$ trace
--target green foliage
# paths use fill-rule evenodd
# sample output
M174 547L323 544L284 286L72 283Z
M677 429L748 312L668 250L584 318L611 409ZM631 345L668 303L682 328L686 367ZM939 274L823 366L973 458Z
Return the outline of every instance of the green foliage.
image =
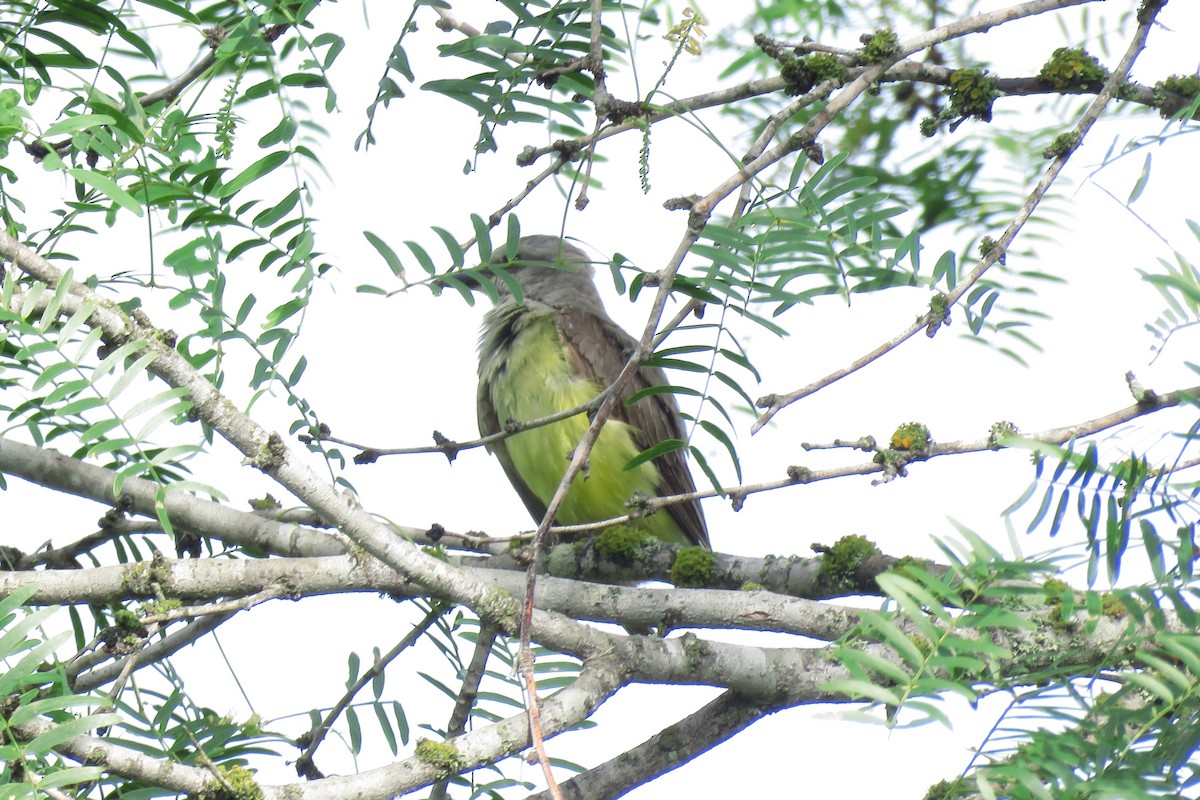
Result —
M1192 259L1179 249L1174 249L1173 261L1160 257L1157 260L1161 270L1152 271L1140 267L1138 271L1142 278L1157 290L1165 304L1164 312L1152 323L1148 324L1147 329L1158 339L1155 349L1160 351L1165 348L1174 334L1200 321L1200 271ZM1186 223L1192 235L1200 243L1200 223L1188 219ZM1149 176L1150 160L1147 156L1143 175Z
M921 133L926 136L932 136L944 125L949 123L949 129L952 133L964 120L972 118L985 122L991 122L993 104L1000 95L995 77L986 70L978 68L966 68L956 70L950 75L949 84L945 91L950 104L936 116L924 119L921 124Z
M1057 90L1066 91L1094 90L1109 77L1109 71L1100 64L1098 59L1082 48L1070 48L1062 47L1055 50L1050 58L1040 69L1038 78Z
M890 440L892 448L898 450L924 450L932 441L928 428L924 424L917 422L910 422L899 426L893 433Z
M764 196L731 227L709 222L693 251L710 262L698 287L705 294L699 295L780 334L783 330L771 320L798 305L807 305L826 295L846 296L916 283L919 266L919 246L916 232L903 235L890 221L905 211L886 193L875 188L876 180L867 176L836 178L846 155L835 156L801 184L795 171L784 195L791 201L783 204ZM769 317L753 310L760 305L769 305Z
M1006 582L1024 581L1051 568L1048 564L1006 561L979 537L962 529L966 542L955 547L940 543L949 563L947 571L934 571L910 562L903 570L882 574L876 579L895 607L891 612L862 611L860 626L833 652L834 657L850 671L852 678L830 682L825 688L865 699L888 709L888 725L917 725L933 720L949 722L938 698L951 693L976 703L988 681L1001 678L994 670L1000 660L1011 658L1012 652L993 642L991 634L1030 629L1030 620L1000 602L1006 597L1020 597L1021 589ZM868 646L871 641L883 647Z
M194 308L204 325L180 337L178 348L219 386L224 378L223 359L238 344L257 356L254 384L261 389L274 382L282 385L300 412L300 426L317 425L308 404L292 389L306 366L303 356L291 353L313 281L325 272L304 207L307 192L298 184L281 198L261 201L261 190L286 163L300 169L315 162L307 141L296 137L295 117L306 112L304 102L290 94L320 85L339 48L335 37L324 35L309 43L312 56L295 71L267 69L276 57L258 32L261 25L301 24L311 5L287 10L266 9L243 17L221 17L216 73L228 69L232 75L210 117L200 99L208 84L184 89L194 94L187 111L177 95L155 101L134 91L129 78L111 68L32 143L49 167L75 179L77 201L55 226L33 238L56 247L60 255L89 232L82 220L100 213L106 225L115 224L119 211L161 214L191 240L178 238L163 262L182 283L171 305ZM170 390L131 407L139 422L114 405L121 393L149 365L153 352L120 349L99 364L90 355L96 340L79 338L86 311L68 321L54 342L61 361L48 363L40 349L26 350L23 338L56 334L53 307L36 335L19 325L8 332L18 361L6 364L10 371L30 371L49 391L36 403L10 410L40 441L76 436L91 455L108 454L128 474L175 482L199 444L185 440L167 447L152 446L147 438L165 422L186 423L190 410L182 392ZM35 41L46 41L74 55L66 59L22 48L12 50L7 68L14 74L37 75L36 84L25 83L24 106L13 106L9 119L45 117L53 100L44 88L76 85L70 70L95 68L96 63L55 32L62 25L109 31L135 48L127 57L154 65L153 47L135 31L145 29L135 11L111 12L101 5L70 3L43 20L45 28L27 28L37 17L24 17L9 34L31 31ZM256 300L254 292L227 272L254 249L264 253L257 266L293 280L296 296L260 316L265 330L248 327ZM231 156L239 115L261 99L284 111L279 125L257 144L268 154L235 171L220 163ZM0 208L10 230L24 231L23 210L10 194L2 194ZM155 9L191 24L207 13L168 3ZM111 392L98 396L90 386L107 373L119 375ZM153 286L159 279L152 270L148 277L97 280L97 285L133 281ZM266 79L245 88L242 78L265 71ZM11 88L2 97L16 103ZM215 116L215 136L206 132ZM8 293L27 289L18 283Z
M1173 581L1173 576L1192 574L1194 523L1177 519L1172 510L1195 502L1200 488L1190 482L1174 480L1168 472L1151 468L1149 460L1133 455L1113 464L1102 465L1095 444L1087 444L1080 452L1075 446L1060 447L1009 437L1009 446L1029 448L1036 456L1034 481L1006 511L1008 515L1023 507L1040 492L1040 500L1027 527L1029 532L1044 528L1052 537L1058 534L1071 516L1080 523L1086 542L1088 586L1095 585L1103 564L1108 581L1116 581L1131 543L1140 538L1140 546L1131 551L1145 555L1157 582ZM1173 530L1170 536L1162 535L1154 517L1164 513ZM1046 470L1055 461L1051 472Z
M1164 118L1171 118L1183 109L1193 107L1200 96L1200 76L1192 75L1172 75L1154 84L1154 103L1159 109L1160 115Z
M871 541L862 535L852 534L843 537L828 548L823 548L818 580L821 586L831 592L841 593L860 590L862 582L859 573L864 561L880 554L878 547Z
M895 31L890 29L880 29L869 35L863 35L862 40L863 46L860 56L863 63L869 64L886 62L892 60L899 55L899 39Z
M710 585L715 561L713 553L702 547L688 547L678 551L672 564L670 574L672 583L680 587L704 587Z
M586 106L582 101L592 96L592 80L572 61L578 53L587 52L590 35L588 20L572 14L564 15L553 6L541 13L511 1L504 3L517 13L511 22L496 23L483 32L439 47L441 57L461 60L483 69L467 77L427 81L420 88L444 95L476 110L481 120L475 151L476 156L497 151L496 132L501 126L544 122L553 128L561 125L582 126ZM602 30L602 57L606 63L626 51L626 43L607 27ZM620 8L620 3L606 0L601 7L609 12ZM692 41L693 34L688 34L684 42Z
M632 563L641 547L653 541L653 537L642 531L626 526L614 526L603 531L596 537L596 552L602 557L615 563L628 565Z
M1005 118L923 142L917 132L956 131L965 119L992 121L1003 73L978 65L965 35L937 42L833 114L851 77L901 55L895 30L877 29L856 53L841 46L887 11L900 31L964 14L968 5L761 2L741 30L715 32L697 11L603 1L603 24L592 27L591 4L501 0L478 31L436 13L444 3L415 1L382 56L358 148L385 140L411 85L452 100L479 118L466 170L508 150L532 177L497 208L450 207L440 226L415 231L399 205L395 225L331 239L322 216L330 207L324 118L339 111L337 59L352 44L335 33L336 3L212 0L54 3L0 3L0 215L6 232L63 273L47 279L8 259L0 299L0 413L10 434L108 469L116 502L94 533L51 556L4 548L5 566L124 565L120 601L70 609L69 625L48 611L17 612L29 591L0 600L0 691L9 728L0 751L0 780L13 798L60 792L147 799L164 787L57 756L62 741L104 725L108 740L165 763L203 767L224 778L231 798L260 797L253 765L292 757L297 737L278 720L238 719L194 701L169 659L152 650L170 635L154 617L179 611L163 550L228 559L282 555L224 541L221 530L177 530L166 507L185 493L223 500L219 490L189 478L220 435L236 442L242 411L261 413L270 437L247 462L271 472L292 459L283 442L299 437L332 484L349 489L344 460L304 384L315 299L352 284L386 299L418 285L466 299L521 289L492 255L519 239L524 200L540 187L600 189L614 136L640 136L637 170L643 192L665 137L651 131L672 117L695 126L734 177L708 197L671 198L692 256L671 284L677 300L695 301L660 338L649 361L686 379L644 392L687 400L692 432L642 453L642 461L685 447L715 488L744 481L739 435L757 404L759 334L786 337L807 307L919 287L936 329L957 318L970 338L1016 360L1036 351L1037 287L1061 281L1068 268L1035 259L1061 199L1043 202L1006 257L996 242L1023 210L1042 155L1063 158L1082 144L1065 114L1005 130ZM1058 561L1009 560L968 530L961 545L942 544L946 565L910 557L889 563L866 536L847 536L822 552L818 591L887 594L828 655L850 675L826 690L884 707L894 725L946 719L942 698L1009 694L1013 705L965 775L929 796L1189 796L1195 788L1200 661L1193 593L1197 492L1183 454L1174 463L1149 449L1103 448L1094 437L1056 446L1021 439L1015 424L993 424L986 446L1027 448L1035 478L1009 510L1029 532L1047 532L1085 563L1087 589L1073 588ZM467 795L497 797L533 791L501 762L465 776L448 727L416 718L385 668L397 653L350 653L342 702L311 711L307 743L316 746L332 724L355 759L380 742L398 759L421 728L414 750ZM526 714L517 640L481 628L476 613L515 635L523 618L519 599L490 586L470 610L419 601L420 641L442 657L444 670L418 677L450 705L465 696L476 653L486 656L464 729ZM1200 318L1200 273L1184 246L1142 273L1167 306L1150 328L1161 349ZM1059 48L1038 77L1064 94L1096 90L1109 73L1086 50ZM1155 85L1154 106L1187 136L1200 91L1195 76L1171 76ZM663 278L662 266L603 251L616 288L634 297ZM538 691L547 695L578 680L580 661L532 645ZM113 686L112 710L70 685L103 659L143 680ZM691 107L666 93L692 64L687 55L729 64ZM895 474L929 447L929 427L906 423L878 458ZM678 552L669 577L679 586L713 586L715 556L691 547ZM156 519L129 519L121 495L135 477L156 483ZM646 537L621 527L600 535L596 549L616 562L635 559ZM422 202L402 165L381 181L380 202ZM1124 26L1081 19L1083 39L1108 58L1106 38ZM266 515L325 526L311 510L284 509L269 497L254 507ZM385 277L368 284L341 249L349 239L370 245L363 267ZM198 69L171 75L159 53L182 42ZM445 564L472 569L451 535L429 549ZM26 176L31 173L65 189L61 203L42 204ZM1124 633L1110 653L1090 653L1089 637L1110 626ZM1092 588L1130 575L1130 556L1150 574L1144 585ZM1138 409L1154 409L1159 396L1129 379ZM403 347L379 347L390 372L402 375ZM1126 203L1135 203L1151 177L1149 153ZM1113 151L1106 163L1164 141L1151 137ZM1174 432L1187 449L1200 437L1200 422ZM733 87L725 80L744 71L772 79ZM1145 104L1145 92L1126 82L1117 96ZM791 481L824 479L816 469L790 468ZM11 731L33 720L50 727L34 737ZM96 243L110 229L126 240L111 250ZM784 153L763 169L750 166L772 149ZM650 43L672 53L645 66ZM1019 176L1010 183L989 178L988 167ZM303 480L285 486L308 504ZM1184 397L1182 412L1194 419L1196 398ZM100 334L102 317L126 334ZM738 581L757 596L767 581ZM70 639L80 656L60 664ZM131 596L154 598L135 613ZM296 763L318 777L312 757Z
M417 741L415 753L418 758L438 768L439 777L445 778L458 773L463 767L463 761L459 752L452 744L435 742L431 740L422 738Z
M18 609L35 594L33 589L24 589L0 599L0 658L6 666L0 678L0 697L4 697L4 743L0 745L0 784L4 785L6 798L35 798L45 791L63 787L86 786L102 778L105 771L99 766L77 766L56 754L53 749L67 739L118 722L118 715L107 711L90 711L89 707L106 707L93 697L70 692L63 666L54 660L54 651L68 635L64 633L47 639L42 637L40 628L58 609L48 608L26 613ZM36 736L16 739L8 732L39 720L48 722Z
M1200 644L1195 637L1162 634L1150 637L1136 654L1137 669L1123 672L1119 680L1088 686L1033 690L1015 699L1025 713L1051 714L1060 722L1055 728L1021 732L1019 747L989 752L990 763L982 767L975 779L1006 796L1024 798L1051 796L1086 796L1159 797L1182 791L1195 783L1195 732L1189 725L1197 716L1196 699ZM1002 721L1001 736L1011 733ZM1030 781L1030 765L1035 765L1034 781Z
M85 325L100 305L91 300L77 301L67 292L74 275L69 269L53 289L37 281L18 282L10 272L3 287L0 308L0 374L27 387L30 395L23 402L18 394L7 394L0 398L0 411L5 411L11 426L23 428L37 443L66 438L81 456L103 457L116 472L118 492L121 482L131 476L150 477L167 483L182 480L183 462L199 451L197 445L181 443L164 447L152 445L150 437L166 423L178 424L186 420L192 405L183 389L169 389L131 398L125 392L148 377L147 371L157 356L156 343L139 338L97 355L100 332Z

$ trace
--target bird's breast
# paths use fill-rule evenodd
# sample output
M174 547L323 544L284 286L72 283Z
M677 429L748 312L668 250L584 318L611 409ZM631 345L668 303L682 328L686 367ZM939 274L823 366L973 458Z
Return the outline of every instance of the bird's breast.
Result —
M486 332L481 358L481 393L486 391L500 426L510 419L527 421L545 417L592 401L602 388L573 370L551 314L512 320L503 337L489 343ZM640 452L632 427L617 418L608 420L590 454L586 475L578 476L559 511L558 520L566 524L596 521L625 514L625 503L636 493L654 495L660 478L657 467L648 461L629 471L625 466ZM505 439L502 446L518 479L545 504L549 501L562 478L571 455L589 428L588 414L582 412L567 419L518 433Z
M564 346L557 332L551 315L528 314L513 321L498 347L491 349L484 358L492 363L481 366L481 377L490 376L492 402L501 425L508 419L525 420L537 419L587 402L600 392L600 388L574 371L567 360ZM566 446L568 450L577 443L577 439Z

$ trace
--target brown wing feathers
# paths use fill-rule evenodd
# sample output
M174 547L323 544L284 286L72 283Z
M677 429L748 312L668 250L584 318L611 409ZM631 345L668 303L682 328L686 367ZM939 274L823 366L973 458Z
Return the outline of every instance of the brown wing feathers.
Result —
M568 307L559 310L556 317L556 326L565 345L575 370L601 387L606 386L615 379L636 347L636 342L614 322L586 310ZM625 401L631 396L651 386L667 385L666 375L658 367L642 367L632 377L622 393L620 403L614 408L613 417L634 427L636 444L644 450L668 439L687 440L673 394L663 393L645 397L630 406ZM661 478L658 494L662 496L690 493L697 491L684 459L683 450L677 450L655 459ZM710 547L702 511L698 502L694 500L670 505L665 508L691 541L705 547Z

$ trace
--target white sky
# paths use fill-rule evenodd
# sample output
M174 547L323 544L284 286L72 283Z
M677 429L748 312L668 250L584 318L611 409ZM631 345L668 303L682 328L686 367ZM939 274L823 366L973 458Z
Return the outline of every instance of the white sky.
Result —
M451 295L434 302L423 288L386 300L353 292L360 282L392 287L385 265L360 235L364 228L384 236L403 257L402 240L419 239L431 253L443 253L429 227L441 224L466 239L471 211L485 216L521 188L532 173L511 164L528 132L503 131L504 153L483 158L478 174L461 175L477 130L472 111L416 88L379 115L376 149L356 154L351 147L399 22L371 10L372 33L364 39L357 5L343 4L319 12L351 43L333 71L341 113L324 119L333 134L320 153L331 178L317 187L320 247L339 273L318 290L303 348L310 365L301 389L337 435L386 447L427 443L433 428L460 440L474 436L475 338L481 312ZM901 421L922 420L940 441L981 438L996 419L1014 420L1026 432L1085 420L1131 403L1122 375L1132 369L1147 387L1165 391L1197 382L1184 365L1196 336L1185 334L1151 367L1151 337L1141 328L1161 310L1156 294L1134 273L1170 253L1086 178L1112 141L1157 133L1163 124L1150 116L1136 123L1103 121L1071 164L1076 188L1058 190L1075 214L1051 242L1038 243L1026 266L1066 274L1069 287L1039 287L1037 306L1055 317L1031 334L1046 350L1026 369L961 338L962 318L931 341L920 336L876 365L781 413L774 428L750 438L748 416L740 423L739 446L748 483L778 478L788 465L825 463L798 443L873 435L883 441ZM826 707L779 713L680 770L628 795L639 800L683 796L710 797L806 790L813 797L919 797L932 782L957 774L995 717L954 705L955 730L935 726L899 731L834 719ZM809 545L861 532L890 553L938 556L930 536L953 536L952 517L1008 550L1001 513L1033 477L1024 454L1012 452L940 460L914 467L910 478L872 489L868 479L849 479L751 497L738 515L714 500L705 506L715 549L741 554L807 553ZM346 652L389 648L406 630L405 616L371 596L269 604L221 628L225 653L257 712L267 719L336 701L344 684ZM547 184L519 209L525 233L554 232L566 212L567 230L604 259L617 249L648 269L664 263L683 233L684 215L661 209L666 197L705 192L731 171L721 153L681 123L655 127L651 194L637 189L636 137L609 139L598 175L605 187L581 214ZM389 460L347 470L366 508L401 524L506 533L531 526L525 510L490 456L471 450L450 466L441 455ZM746 336L766 380L751 396L793 389L834 370L902 329L928 303L927 291L914 289L795 310L783 320L793 334L783 342L762 331ZM550 742L551 755L596 764L708 701L713 690L634 686L600 709L597 728ZM1195 188L1194 143L1186 136L1154 151L1156 171L1137 207L1186 255L1200 256L1200 246L1182 224ZM1168 74L1194 72L1200 15L1194 3L1169 4L1134 77L1148 84ZM202 704L242 717L248 710L210 642L175 660L189 690ZM405 704L411 724L427 718L442 726L450 708L409 671L440 667L426 655L400 659L389 679L389 693ZM220 446L198 475L230 493L233 506L276 489ZM1005 75L1030 74L1059 41L1055 26L1034 22L995 47L996 58L1015 51ZM29 530L19 543L64 542L85 532L102 510L80 502L78 520ZM458 38L435 31L430 15L408 50L420 82L442 76L429 56L435 43ZM721 66L714 58L684 61L666 88L680 97L699 91ZM135 236L79 269L145 270L144 242ZM1124 198L1142 166L1141 154L1100 172L1096 182ZM631 306L600 278L610 312L632 330L641 325L646 305ZM742 1L705 9L715 30L750 6ZM482 28L495 5L479 2L456 5L456 13ZM332 742L316 758L327 773L353 769ZM56 177L34 174L21 187L46 191L48 205L63 188ZM1141 451L1157 440L1148 429L1130 436L1127 446ZM261 775L268 783L295 779L282 764ZM1032 554L1050 543L1019 535L1020 548ZM238 158L256 159L252 134L244 136ZM289 416L259 419L285 432ZM363 711L364 731L375 741L373 716ZM376 749L358 765L371 767L385 757ZM924 263L931 269L940 248L929 246ZM1114 37L1110 67L1126 45ZM165 312L151 312L156 324L171 327ZM539 781L538 769L526 767L519 777ZM1021 120L1000 114L999 121L1017 127ZM1015 524L1023 532L1030 509ZM838 453L836 463L858 463Z

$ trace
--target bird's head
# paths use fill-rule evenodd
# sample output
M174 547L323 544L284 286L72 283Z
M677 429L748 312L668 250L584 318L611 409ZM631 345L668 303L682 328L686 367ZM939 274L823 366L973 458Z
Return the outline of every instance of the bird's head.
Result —
M601 301L593 283L593 269L587 255L577 247L556 236L533 235L521 237L511 258L508 247L497 249L490 262L490 274L460 278L471 290L493 294L479 282L489 280L497 295L495 300L497 306L515 302L518 288L521 302L542 304L553 308L600 305Z

